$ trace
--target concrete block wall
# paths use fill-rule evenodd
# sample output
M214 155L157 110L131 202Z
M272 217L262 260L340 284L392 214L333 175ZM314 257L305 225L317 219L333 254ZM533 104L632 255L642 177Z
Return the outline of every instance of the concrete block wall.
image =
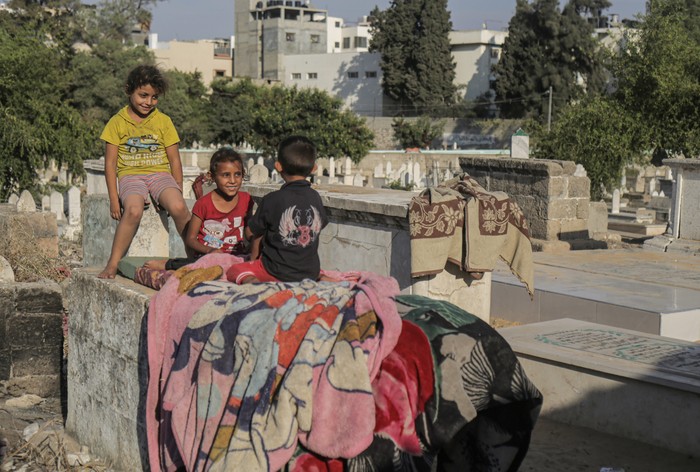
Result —
M518 203L529 222L532 237L536 239L555 240L588 239L589 233L590 181L588 177L575 175L576 164L571 161L477 157L461 157L459 160L461 169L476 179L488 191L504 191Z
M81 271L76 271L65 286L64 297L69 316L68 344L70 348L67 373L68 401L68 413L66 427L80 443L90 445L91 451L110 461L117 470L133 471L146 470L147 458L143 406L147 385L147 362L145 344L145 318L150 297L155 291L122 278L108 281L96 277L98 269Z
M11 393L15 394L30 393L44 397L60 395L61 364L63 344L63 307L61 290L57 283L43 281L31 283L10 283L0 284L0 380L6 381Z

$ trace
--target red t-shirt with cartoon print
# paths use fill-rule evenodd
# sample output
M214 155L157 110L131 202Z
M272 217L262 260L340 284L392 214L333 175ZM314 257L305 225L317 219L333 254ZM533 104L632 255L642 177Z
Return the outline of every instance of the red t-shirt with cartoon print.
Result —
M238 254L245 252L245 241L244 232L248 216L252 212L253 202L248 192L238 192L238 201L234 209L227 213L222 212L217 209L212 200L212 191L195 202L191 213L203 221L197 236L198 241L203 245L217 249L222 248L225 252Z

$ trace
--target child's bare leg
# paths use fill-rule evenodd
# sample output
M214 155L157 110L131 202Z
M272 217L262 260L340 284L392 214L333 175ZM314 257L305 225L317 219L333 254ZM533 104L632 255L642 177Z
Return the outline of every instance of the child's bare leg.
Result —
M158 259L154 260L145 261L144 267L148 269L159 270L165 270L166 268L166 264L167 260L165 259Z
M121 259L126 253L135 235L141 220L143 213L144 203L143 198L137 195L130 195L124 199L123 205L124 209L116 229L110 256L106 266L98 276L100 278L112 279L116 276L118 264Z
M168 188L163 190L159 196L159 205L163 207L173 219L177 230L184 243L185 241L185 233L187 225L190 219L191 215L180 190L175 188ZM190 254L191 250L185 244L185 248L188 256L190 257L194 254Z

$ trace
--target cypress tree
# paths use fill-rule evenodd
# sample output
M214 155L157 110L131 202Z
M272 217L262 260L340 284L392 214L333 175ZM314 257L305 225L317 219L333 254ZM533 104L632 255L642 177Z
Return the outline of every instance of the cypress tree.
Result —
M370 51L382 53L381 65L383 73L383 89L385 94L398 102L407 113L416 112L420 114L440 114L443 108L455 102L456 88L454 84L455 68L450 49L449 34L452 26L446 0L392 0L388 9L381 12L377 7L371 14L372 32Z

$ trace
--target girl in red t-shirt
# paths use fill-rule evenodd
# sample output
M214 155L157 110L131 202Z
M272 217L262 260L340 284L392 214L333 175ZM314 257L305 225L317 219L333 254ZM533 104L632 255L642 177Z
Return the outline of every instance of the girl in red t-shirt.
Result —
M244 232L247 220L252 214L253 202L249 193L240 191L243 182L244 170L242 158L237 152L230 148L221 148L215 152L210 161L210 176L216 185L216 189L197 200L192 210L192 216L186 229L185 244L196 253L195 258L184 258L147 261L144 267L151 269L176 269L192 262L199 256L213 252L243 255L246 251Z

